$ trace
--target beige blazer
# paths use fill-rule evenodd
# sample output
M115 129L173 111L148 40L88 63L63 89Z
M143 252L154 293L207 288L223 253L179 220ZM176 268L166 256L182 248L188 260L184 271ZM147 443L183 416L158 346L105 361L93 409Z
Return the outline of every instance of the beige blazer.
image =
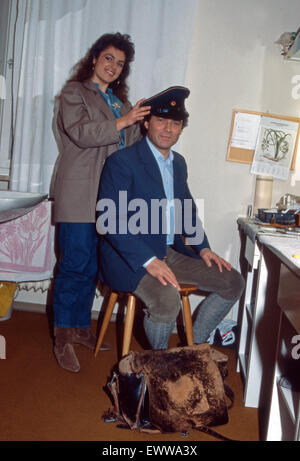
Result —
M95 222L95 213L100 177L106 158L119 148L120 133L116 130L116 120L110 108L98 92L92 81L81 82L73 82L66 84L61 93L58 111L54 116L53 127L60 152L55 165L52 181L51 191L55 201L54 212L54 222L77 222L82 223ZM139 123L125 129L125 145L129 146L141 138ZM131 108L130 102L122 105L121 114L126 114Z

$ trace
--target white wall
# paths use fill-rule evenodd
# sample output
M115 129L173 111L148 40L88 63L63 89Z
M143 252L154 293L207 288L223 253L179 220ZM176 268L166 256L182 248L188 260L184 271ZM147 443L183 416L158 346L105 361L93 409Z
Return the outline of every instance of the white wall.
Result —
M300 0L289 0L284 3L280 0L199 0L197 26L191 51L187 86L192 90L187 104L190 114L190 122L183 136L180 147L188 162L190 187L194 196L205 200L205 225L212 248L218 253L229 260L234 266L238 268L239 240L236 222L238 215L246 214L248 204L252 204L256 177L250 174L250 165L235 163L226 161L227 147L233 109L245 109L283 115L300 116L300 100L294 100L291 95L292 88L291 81L292 76L300 73L300 62L285 62L280 54L280 47L274 43L284 31L296 31L299 27L300 9ZM290 186L291 181L285 182L274 180L273 193L273 201L278 201L281 196L292 188L293 193L300 195L300 181L296 182L294 187Z
M250 0L198 0L199 6L193 45L190 51L187 86L192 90L187 105L190 115L190 121L182 136L178 149L186 158L189 170L189 184L195 198L205 198L205 226L212 248L232 263L234 267L238 267L239 251L239 238L236 221L238 216L246 214L247 206L252 203L256 177L250 174L250 165L226 162L227 145L233 109L246 109L283 115L300 116L300 100L294 100L291 95L292 88L291 79L293 75L300 74L300 62L285 62L280 54L280 47L273 42L285 31L295 31L299 28L300 8L300 0ZM284 193L289 192L300 195L300 163L298 163L298 182L291 177L287 183L274 179L273 194L273 201L275 204ZM18 301L40 302L38 294L31 291L22 297L22 291L18 297ZM99 309L99 298L95 303Z

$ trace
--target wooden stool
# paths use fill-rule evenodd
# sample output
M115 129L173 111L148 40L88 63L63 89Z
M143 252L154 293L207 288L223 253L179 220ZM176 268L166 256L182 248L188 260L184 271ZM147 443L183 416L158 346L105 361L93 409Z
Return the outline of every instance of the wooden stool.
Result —
M180 293L182 304L184 321L186 330L187 343L189 346L194 344L193 330L192 325L192 318L189 297L190 294L198 290L198 286L189 284L180 284ZM131 293L125 293L128 297L125 321L122 351L122 357L129 353L130 346L135 313L136 299L135 295ZM110 295L103 321L100 331L94 355L96 357L102 344L106 332L117 300L121 292L112 291Z

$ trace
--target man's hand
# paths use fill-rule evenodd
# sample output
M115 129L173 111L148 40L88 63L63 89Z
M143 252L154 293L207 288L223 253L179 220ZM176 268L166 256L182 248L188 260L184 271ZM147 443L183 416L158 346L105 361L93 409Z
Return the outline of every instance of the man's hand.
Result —
M147 265L149 266L145 267L149 274L156 278L165 286L169 283L177 289L179 290L180 288L179 284L174 274L167 264L163 261L162 261L157 258Z
M220 272L222 272L223 268L223 267L228 270L230 271L232 267L230 263L229 263L209 249L204 249L200 251L200 256L204 261L208 267L212 267L212 262L216 263L218 267Z

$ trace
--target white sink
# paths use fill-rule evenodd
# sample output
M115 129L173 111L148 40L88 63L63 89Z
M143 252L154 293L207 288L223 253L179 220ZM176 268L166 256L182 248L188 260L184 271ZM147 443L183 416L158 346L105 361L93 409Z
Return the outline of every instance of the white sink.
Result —
M2 223L19 217L29 212L40 203L47 198L47 194L43 194L27 192L7 191L0 191L0 223Z

